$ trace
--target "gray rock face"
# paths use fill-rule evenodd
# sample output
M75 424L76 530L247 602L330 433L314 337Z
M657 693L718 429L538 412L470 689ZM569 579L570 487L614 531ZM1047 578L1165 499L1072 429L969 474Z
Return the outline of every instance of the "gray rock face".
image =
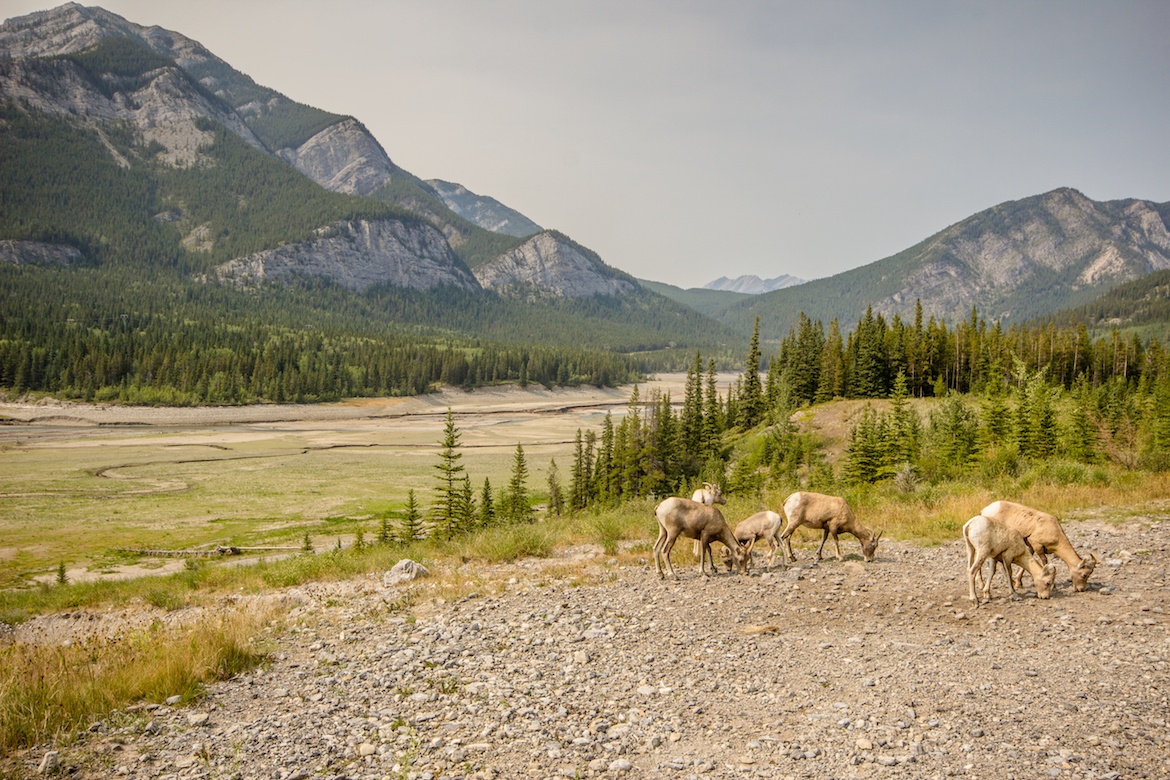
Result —
M535 236L521 245L476 270L476 277L484 288L494 290L502 294L525 295L539 294L557 297L587 297L595 295L617 295L636 291L638 285L629 278L607 267L592 253L559 234L546 232Z
M71 246L29 241L0 240L0 263L8 263L16 265L63 266L83 260L82 252Z
M349 194L368 195L389 181L395 168L385 151L360 123L351 118L333 125L318 133L296 149L282 149L277 155L329 190Z
M422 290L448 285L466 289L478 288L475 277L453 253L440 232L429 225L395 220L359 221L335 223L320 230L317 237L309 241L282 246L230 261L216 268L220 281L243 285L257 284L266 280L284 281L296 276L323 277L349 289L362 290L376 284L390 284L395 286Z
M1170 232L1153 204L1138 200L1100 204L1071 189L1060 189L1035 198L1038 207L1021 219L999 218L999 207L955 225L933 237L916 252L926 260L906 278L900 291L874 304L874 311L906 314L920 298L927 312L949 317L964 316L974 302L990 318L1011 317L1011 310L984 310L1042 274L1067 281L1073 290L1086 286L1095 287L1127 281L1170 267Z
M212 133L198 129L196 119L208 118L223 125L256 149L264 147L237 114L209 100L178 67L162 67L149 74L147 82L130 91L114 91L111 97L96 89L72 62L33 59L82 52L110 36L136 37L148 46L162 35L182 39L183 44L172 47L190 59L199 50L205 60L213 57L192 41L155 28L147 30L106 11L69 4L52 10L9 21L0 26L0 53L12 58L0 72L0 93L15 99L33 111L103 121L124 120L140 131L145 143L158 142L166 149L158 158L175 166L188 166L204 162L198 150L212 140ZM111 153L122 166L129 164L110 147Z
M459 184L433 179L426 182L444 203L449 208L460 216L489 231L520 237L524 237L540 232L543 228L519 212L504 205L492 197L478 195Z

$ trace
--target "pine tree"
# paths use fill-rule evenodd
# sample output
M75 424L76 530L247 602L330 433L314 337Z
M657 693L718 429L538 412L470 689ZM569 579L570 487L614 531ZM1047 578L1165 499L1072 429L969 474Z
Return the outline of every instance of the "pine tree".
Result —
M480 525L483 527L489 527L493 525L495 521L495 510L491 486L489 478L485 477L480 499L479 513Z
M738 416L736 420L740 428L747 430L757 425L763 418L763 395L760 377L759 316L757 315L745 367L738 403Z
M377 537L377 543L384 546L393 543L393 531L390 525L389 513L384 513L380 520L379 531Z
M469 532L473 530L477 523L477 511L474 493L469 475L465 475L460 493L460 503L459 507L460 519L460 524L464 532Z
M416 499L414 490L410 489L408 493L406 510L399 530L399 540L404 544L412 542L422 537L422 516Z
M550 464L548 474L548 501L549 513L554 516L559 516L563 513L565 506L565 502L560 482L559 471L556 464L555 459L550 459Z
M907 398L908 392L908 385L905 373L899 372L895 379L891 399L891 408L889 414L890 439L887 452L888 465L892 471L906 462L912 465L917 464L921 423L917 413L910 406Z
M460 461L462 454L459 450L460 434L455 424L451 408L448 406L439 463L435 465L438 483L431 511L431 517L435 527L444 538L452 538L456 533L462 515L460 506L462 497L461 479L464 469Z
M872 407L867 404L863 409L857 423L851 428L849 445L847 445L844 469L846 478L853 483L872 482L882 477L883 465L886 459L883 444L883 427L878 415Z
M835 317L831 322L828 336L824 348L820 371L820 379L814 401L820 403L844 396L845 390L845 368L843 342L838 321Z
M514 460L512 476L510 481L506 498L507 516L508 522L519 523L529 523L536 519L529 500L526 484L528 474L522 445L518 443Z
M705 461L715 453L724 428L720 400L718 392L716 366L713 358L708 361L706 380L706 388L703 403L703 435L701 453Z

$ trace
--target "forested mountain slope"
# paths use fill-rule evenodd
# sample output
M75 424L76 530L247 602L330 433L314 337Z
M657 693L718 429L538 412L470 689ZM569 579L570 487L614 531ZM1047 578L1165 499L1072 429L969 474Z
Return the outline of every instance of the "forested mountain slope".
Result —
M1089 301L1112 286L1170 267L1170 205L1139 200L1093 201L1074 189L1064 188L1040 195L1000 204L953 225L901 253L837 275L754 297L725 308L717 317L737 330L747 329L759 314L762 337L781 338L798 320L801 311L826 324L836 317L845 329L858 321L869 307L886 316L912 317L919 300L926 315L953 322L969 315L973 306L989 321L1016 322Z

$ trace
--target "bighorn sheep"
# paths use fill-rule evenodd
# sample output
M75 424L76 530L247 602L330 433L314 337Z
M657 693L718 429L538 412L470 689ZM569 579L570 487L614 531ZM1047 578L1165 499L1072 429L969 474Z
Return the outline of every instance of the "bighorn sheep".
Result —
M671 549L679 535L694 539L700 543L700 574L707 574L706 565L710 564L711 575L716 572L710 546L712 541L719 541L730 550L739 573L746 573L746 559L750 552L750 546L746 548L740 545L718 509L684 498L672 497L664 500L655 509L655 514L660 530L654 549L654 557L657 570L661 579L665 576L663 563L673 579L678 579L670 560Z
M775 512L765 510L754 514L737 524L733 533L739 543L747 547L749 551L756 541L763 540L767 542L769 547L767 558L767 565L770 569L773 565L776 553L780 546L779 533L784 521L783 516ZM731 554L725 550L724 557L725 563L730 571L732 564ZM750 569L751 557L749 552L747 565Z
M1055 568L1052 564L1045 565L1035 558L1021 535L999 520L976 514L963 527L963 535L966 545L967 576L969 588L969 598L976 606L980 603L976 592L975 581L979 577L985 602L990 600L990 588L995 568L993 563L991 576L984 580L982 574L982 565L988 558L1002 562L1010 573L1010 566L1014 564L1027 569L1033 577L1038 598L1045 599L1050 597L1055 581Z
M1000 500L990 504L980 511L982 516L998 520L1022 536L1025 542L1043 565L1048 563L1047 555L1050 553L1060 558L1069 567L1074 592L1084 592L1087 582L1097 563L1096 555L1081 557L1070 542L1060 522L1056 517L1021 504ZM1021 587L1023 571L1015 575L1013 587ZM1005 565L1010 583L1014 577L1010 565ZM993 564L992 577L996 570Z
M719 485L708 482L704 482L703 487L695 490L692 495L691 500L705 505L712 506L719 504L726 504L726 500ZM698 540L695 540L693 544L693 554L698 558L700 554L700 546Z
M849 533L855 536L861 544L864 561L873 562L882 532L875 534L860 523L844 498L802 491L789 495L784 501L783 510L788 519L786 529L780 537L787 549L787 556L792 562L796 560L791 543L791 535L800 526L823 530L822 540L816 558L818 562L822 559L823 548L830 535L834 541L837 560L844 560L839 547L838 533Z

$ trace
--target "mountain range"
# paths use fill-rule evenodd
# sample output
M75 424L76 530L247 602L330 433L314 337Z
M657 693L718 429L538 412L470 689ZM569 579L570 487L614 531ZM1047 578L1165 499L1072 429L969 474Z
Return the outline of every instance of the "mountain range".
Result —
M759 294L802 284L805 280L786 274L769 279L762 279L755 275L743 275L733 278L723 276L706 284L703 289L729 291L750 294Z
M745 342L757 316L764 339L781 339L802 312L826 323L835 317L846 331L870 308L887 316L913 317L920 304L923 315L951 321L969 316L973 306L986 319L1016 322L1088 303L1113 286L1170 267L1170 205L1134 199L1096 202L1070 187L997 205L949 227L902 252L827 278L804 282L791 276L722 278L697 291L637 279L607 264L588 247L458 183L419 177L399 167L359 119L318 110L264 87L179 32L138 25L100 8L71 3L0 24L0 199L0 264L57 269L115 267L166 268L190 282L255 292L276 285L326 284L358 295L384 287L421 294L449 289L514 302L513 322L523 320L523 306L563 312L575 339L607 348L641 349ZM439 326L452 319L438 302L431 320Z

